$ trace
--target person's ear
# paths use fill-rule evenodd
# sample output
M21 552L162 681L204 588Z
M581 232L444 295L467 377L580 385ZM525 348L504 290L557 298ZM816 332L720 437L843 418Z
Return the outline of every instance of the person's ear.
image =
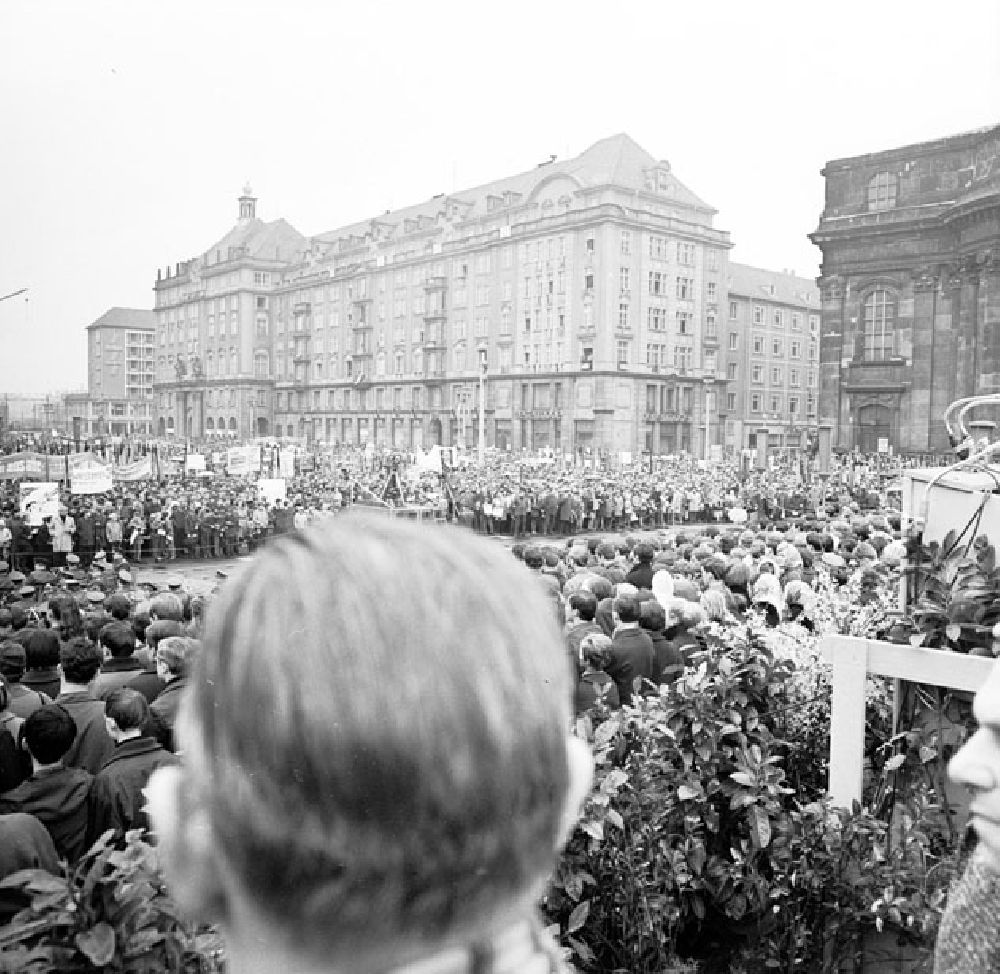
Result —
M582 739L574 735L567 735L567 748L568 784L566 798L562 813L558 843L560 850L568 839L579 817L583 804L593 786L594 767L593 755L590 746Z
M154 772L143 791L146 801L145 807L153 832L157 835L159 856L164 875L174 900L184 913L197 920L212 923L224 923L229 917L228 900L223 878L224 871L218 858L217 844L212 832L207 810L200 805L184 802L182 810L181 793L185 787L184 772L176 766L167 766Z

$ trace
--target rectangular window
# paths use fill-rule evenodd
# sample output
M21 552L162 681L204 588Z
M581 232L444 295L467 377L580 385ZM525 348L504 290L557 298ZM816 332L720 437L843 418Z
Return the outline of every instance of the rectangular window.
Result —
M674 351L674 364L677 369L682 370L690 370L693 366L693 347L685 345L677 345Z
M621 329L629 329L629 304L625 303L620 303L619 308L619 312L618 327Z
M693 298L693 279L686 277L678 276L676 279L676 297L680 300L689 300Z
M648 245L649 257L656 259L665 259L667 242L665 238L657 235L650 235Z
M717 286L715 282L708 282L706 286L706 293L708 301L716 301L716 292Z
M695 248L693 244L689 243L677 242L677 263L690 266L694 264L694 258Z
M647 326L649 330L661 332L666 330L666 309L658 306L649 306L647 309Z
M796 387L800 386L800 375L799 370L794 368L790 370L790 377L789 381L791 386Z
M727 364L727 379L734 382L738 377L738 364L731 362Z
M791 329L794 331L801 331L801 314L793 312L791 316Z
M801 358L801 342L797 341L792 341L790 344L790 351L791 357L796 358Z
M691 316L688 312L678 311L676 315L677 335L688 335L692 333L691 324Z
M782 370L779 368L772 368L771 373L771 380L772 384L779 384L783 381Z
M586 273L584 280L585 290L593 290L594 286L594 277L593 273Z
M706 249L705 256L707 269L711 271L717 271L719 262L719 252L713 249Z
M706 314L705 325L705 334L706 338L714 339L717 338L716 316L712 313Z
M780 309L775 309L773 313L773 323L775 326L780 327L784 325L783 311Z
M629 293L630 287L630 268L626 267L621 267L620 270L619 280L620 284L620 291L625 294Z
M622 230L621 233L620 251L622 255L630 255L631 251L631 233L627 230Z
M756 393L751 395L751 411L755 413L761 413L761 395Z
M650 271L648 274L648 290L650 295L659 296L666 294L666 274L658 271Z
M735 332L731 332L729 335L729 350L738 350L739 344L739 335Z
M781 356L783 353L783 342L779 339L774 339L772 342L772 354L775 356Z
M731 412L736 409L736 393L730 392L727 395L727 410Z
M628 364L630 355L630 341L618 339L616 343L616 360L618 365Z
M770 401L770 408L771 412L776 414L781 412L781 400L779 396L771 396Z
M738 303L735 301L729 301L729 316L730 320L737 320L738 316Z
M763 375L763 367L760 365L754 365L752 368L752 382L758 384L762 384L764 380Z
M796 416L799 411L799 401L798 397L791 396L788 401L788 411L791 416Z
M753 354L764 354L764 338L756 334L753 338Z
M762 306L754 305L753 310L753 324L763 324L764 320L764 310Z

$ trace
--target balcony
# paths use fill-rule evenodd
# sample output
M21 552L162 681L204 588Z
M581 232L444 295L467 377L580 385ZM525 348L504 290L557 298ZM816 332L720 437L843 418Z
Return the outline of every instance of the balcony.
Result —
M359 307L363 307L371 303L372 297L366 293L354 296L351 300L352 305Z
M441 320L447 318L447 308L443 307L431 307L426 309L423 313L423 317L425 321Z
M293 307L292 312L295 317L307 316L311 314L311 302L298 302Z
M444 291L447 287L447 278L444 276L433 276L426 279L424 286L425 292L438 291Z

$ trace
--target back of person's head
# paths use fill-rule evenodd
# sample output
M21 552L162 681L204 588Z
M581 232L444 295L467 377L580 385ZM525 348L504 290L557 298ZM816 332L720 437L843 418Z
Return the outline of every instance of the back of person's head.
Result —
M176 727L184 768L154 777L152 815L160 830L166 873L183 906L238 896L243 917L263 918L281 940L313 960L361 956L389 964L400 944L423 950L483 930L508 908L540 894L565 827L570 794L579 794L579 748L567 738L570 699L564 642L538 582L501 547L461 530L349 515L274 541L220 591L208 610L203 639ZM406 584L398 586L399 565L416 566Z
M105 715L113 721L122 732L140 728L147 724L150 718L150 710L149 705L141 692L129 687L120 687L111 691L105 699Z
M82 636L70 640L61 646L59 654L59 661L66 680L75 684L84 685L90 682L99 672L103 659L99 645Z
M54 667L59 663L60 655L60 641L56 632L50 629L38 629L31 632L25 641L26 663L28 669L40 669Z
M0 643L0 674L10 683L19 683L26 669L26 652L24 644L13 639L8 639Z
M77 731L76 724L67 710L59 704L47 704L32 712L24 722L22 729L22 738L32 756L41 764L50 765L60 760L68 751L76 737Z
M125 593L117 592L107 598L104 603L105 609L115 621L125 621L129 619L132 611L132 603L130 598Z
M596 554L599 559L608 560L612 560L616 558L617 552L615 546L609 542L601 542L596 549Z
M569 605L579 616L582 621L589 622L593 621L597 610L598 600L592 592L585 590L581 590L573 593L569 598Z
M581 642L581 653L584 659L593 669L604 671L611 664L613 653L613 645L610 637L602 633L590 633Z
M183 635L183 628L180 622L173 620L154 620L145 630L145 641L148 647L155 650L161 641L169 637Z
M200 646L198 640L185 636L167 636L159 641L156 648L158 660L162 661L170 674L181 677L188 675Z
M107 649L113 658L127 658L133 653L135 646L135 640L132 628L128 623L114 621L105 625L100 631L100 644Z
M652 545L647 542L641 542L633 549L632 553L638 563L643 564L651 563L655 554L655 550Z
M639 601L634 594L630 593L617 596L614 602L614 610L621 622L626 623L639 622L641 610Z
M524 549L523 558L524 564L528 567L534 569L539 569L543 567L544 563L544 553L538 546L530 545Z
M149 615L155 620L169 620L179 622L184 622L184 608L182 600L176 595L170 592L160 592L149 601Z
M664 609L656 600L648 600L641 603L640 612L640 627L651 632L662 632L666 627L666 614Z

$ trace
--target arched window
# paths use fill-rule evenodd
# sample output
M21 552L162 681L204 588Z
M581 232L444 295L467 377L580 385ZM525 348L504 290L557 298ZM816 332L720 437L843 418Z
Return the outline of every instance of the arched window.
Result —
M226 427L226 423L224 417L219 417L217 424L217 429L220 431L224 431Z
M229 420L229 429L232 433L237 431L237 423L235 418L231 417Z
M897 193L897 177L889 172L880 172L871 178L868 185L868 211L877 211L895 208Z
M868 361L881 361L892 357L894 353L895 313L895 303L893 295L883 287L871 291L863 300L863 358Z
M214 420L210 416L206 421L206 430L209 432L213 432L215 427Z

